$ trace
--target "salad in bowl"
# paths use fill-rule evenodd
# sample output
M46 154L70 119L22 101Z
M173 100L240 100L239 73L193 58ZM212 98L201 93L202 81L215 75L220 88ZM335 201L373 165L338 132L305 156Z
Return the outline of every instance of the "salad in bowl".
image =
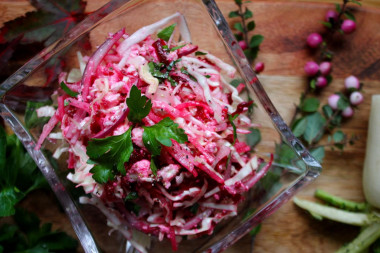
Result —
M44 106L37 109L37 115L41 117L52 116L45 125L35 148L39 150L46 139L63 139L65 144L56 150L54 157L58 158L63 152L68 152L67 168L72 169L66 177L78 187L82 187L87 195L80 198L80 203L96 205L107 218L109 226L119 231L141 252L145 252L145 248L132 238L132 228L161 239L168 238L174 251L184 235L190 238L212 233L216 224L229 217L237 215L238 205L244 198L244 194L264 176L271 166L273 156L268 163L251 152L250 146L237 138L238 134L250 134L249 129L259 127L245 114L254 101L245 102L238 94L245 88L244 84L235 87L230 84L237 70L212 54L191 43L180 13L176 13L129 35L124 29L109 35L91 56L84 56L78 51L79 69L73 69L68 73L61 73L59 79L60 87L54 95L58 107ZM176 42L173 35L178 27L183 40Z

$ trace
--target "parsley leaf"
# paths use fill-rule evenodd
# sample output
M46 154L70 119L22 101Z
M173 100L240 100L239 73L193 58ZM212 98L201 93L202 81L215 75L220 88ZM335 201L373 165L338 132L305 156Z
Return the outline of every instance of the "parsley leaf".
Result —
M104 184L105 183L109 181L114 179L114 174L112 170L112 167L106 165L98 164L96 165L89 171L94 174L92 176L96 182Z
M129 98L127 98L126 102L130 110L128 114L128 120L135 123L139 123L144 118L148 115L151 109L152 105L150 98L149 100L145 95L141 96L141 92L136 86L132 86L130 93Z
M76 252L76 248L78 247L78 242L74 239L63 232L56 231L52 231L52 224L48 223L40 225L40 220L36 215L25 210L17 208L14 218L15 224L12 225L8 224L3 224L0 228L0 241L3 248L4 252L36 252L40 253L59 252Z
M25 197L26 194L36 189L40 188L47 187L46 181L34 162L15 135L6 135L4 130L0 125L0 204L0 217L9 216L14 214L15 210L14 206Z
M91 162L95 162L98 164L93 167L90 172L94 174L93 177L96 181L100 183L104 183L111 179L113 179L115 167L117 171L124 175L126 174L124 163L129 161L130 156L133 151L133 146L131 138L131 127L125 133L120 135L107 137L102 139L91 139L88 143L87 150L87 154L90 158Z
M160 155L161 151L161 145L167 146L169 147L173 145L171 139L173 139L180 143L188 142L188 138L183 129L179 128L178 124L174 123L174 121L169 118L165 118L153 126L148 127L144 127L143 138L143 142L146 148L151 152L153 156Z
M60 84L60 86L64 92L68 95L72 97L77 97L79 93L71 90L63 81Z
M161 30L157 35L157 37L162 39L166 41L168 41L170 38L173 32L176 25L176 23L173 24Z

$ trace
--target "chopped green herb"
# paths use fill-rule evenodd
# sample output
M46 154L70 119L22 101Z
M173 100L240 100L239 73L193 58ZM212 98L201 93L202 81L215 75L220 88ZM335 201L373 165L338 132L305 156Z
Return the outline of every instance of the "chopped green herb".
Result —
M232 145L235 145L237 137L237 133L236 126L233 121L240 115L238 114L236 114L233 116L229 114L228 115L228 119L233 128L233 135L234 137Z
M152 104L150 99L143 95L141 95L141 91L135 86L132 86L129 97L127 98L126 102L130 111L129 110L128 116L128 120L135 123L139 123L144 118L148 115L152 107Z
M212 76L208 75L205 75L206 78L210 78Z
M139 215L139 212L141 208L141 206L140 206L135 203L131 201L125 201L125 205L126 209L132 212L137 216Z
M188 75L191 80L196 81L197 81L195 77L190 74L185 68L186 67L183 67L180 69L181 73Z
M197 214L199 208L199 204L197 203L196 203L190 207L190 212L194 214Z
M64 92L68 95L72 97L78 97L76 96L80 93L72 91L63 81L60 83L60 86Z
M196 51L195 54L197 56L206 55L208 54L200 51Z
M139 197L137 193L138 192L132 192L134 191L131 192L126 196L125 201L130 200L135 200Z
M173 24L161 30L157 35L157 37L162 39L166 41L168 41L172 35L172 34L174 31L176 24L176 23Z
M170 49L170 51L174 51L179 49L187 45L185 44L183 45L177 46Z

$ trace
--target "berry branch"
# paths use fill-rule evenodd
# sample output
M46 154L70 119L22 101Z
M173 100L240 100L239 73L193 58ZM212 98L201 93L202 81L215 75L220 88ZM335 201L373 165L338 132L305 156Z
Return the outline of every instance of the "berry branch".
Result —
M335 32L339 32L347 35L353 33L356 29L356 23L354 15L349 9L349 2L360 5L360 2L351 0L343 0L342 5L336 4L336 10L328 10L325 16L325 21L321 22L327 29L327 33L323 36L319 33L311 33L307 38L306 43L310 50L319 50L319 56L317 60L307 62L304 67L304 71L308 77L308 85L306 85L305 90L301 95L299 105L296 106L294 113L291 119L290 125L294 133L312 152L316 149L332 146L342 150L348 143L352 143L355 138L348 138L341 130L337 130L341 125L344 118L349 118L353 116L355 108L364 101L361 92L362 85L356 76L350 76L346 78L343 91L338 91L328 97L328 103L320 108L320 101L317 97L318 92L327 86L332 82L333 78L331 74L332 70L332 64L334 53L329 49L329 45L333 42ZM325 135L329 136L327 144L318 145ZM324 149L319 151L320 154L324 154ZM321 163L324 155L319 157Z

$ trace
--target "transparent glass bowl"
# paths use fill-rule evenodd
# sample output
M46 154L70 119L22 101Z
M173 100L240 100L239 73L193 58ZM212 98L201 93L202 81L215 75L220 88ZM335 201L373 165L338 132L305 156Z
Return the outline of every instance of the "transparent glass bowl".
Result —
M239 207L238 215L220 223L212 235L190 240L185 240L180 243L179 252L221 252L234 243L290 199L296 192L320 175L321 166L294 136L273 105L249 64L214 1L178 0L139 0L114 0L96 11L58 41L37 55L4 82L0 87L0 114L11 126L38 165L53 189L71 221L85 252L124 252L128 250L128 244L120 234L107 235L106 221L95 208L78 204L78 200L72 184L66 180L67 169L65 160L59 161L59 170L55 171L43 152L34 149L41 130L28 130L24 123L26 101L45 101L49 99L53 88L40 87L36 88L31 86L40 86L47 81L42 68L56 57L64 57L66 61L65 72L77 66L76 52L80 51L85 55L90 55L105 39L108 33L113 33L124 27L129 34L142 27L153 23L176 12L180 12L184 16L194 44L227 62L235 65L248 88L250 95L257 105L253 115L253 122L260 125L262 140L255 150L258 155L269 161L269 154L275 152L276 143L284 143L298 158L292 166L273 165L270 171L281 175L278 182L260 182L246 195L246 199ZM170 252L170 244L151 238L149 252ZM84 50L78 41L87 35L92 45L92 51ZM53 151L57 146L52 142L44 145L45 150Z

